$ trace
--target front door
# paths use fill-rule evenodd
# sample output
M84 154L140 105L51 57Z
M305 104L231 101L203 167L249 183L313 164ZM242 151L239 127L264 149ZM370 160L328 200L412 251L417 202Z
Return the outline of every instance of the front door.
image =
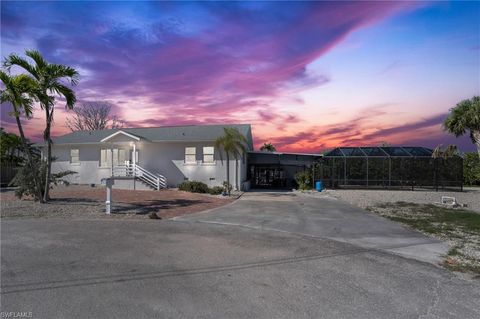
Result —
M254 167L253 178L254 183L253 187L266 188L279 188L286 187L286 180L285 171L280 167Z

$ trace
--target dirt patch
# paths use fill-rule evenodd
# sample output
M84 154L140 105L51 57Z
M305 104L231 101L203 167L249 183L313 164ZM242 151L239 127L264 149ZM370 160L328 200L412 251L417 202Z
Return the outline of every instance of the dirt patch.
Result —
M52 200L47 204L36 203L30 199L18 200L15 196L13 190L1 192L1 218L41 217L82 218L148 218L148 214L155 213L162 218L167 218L194 213L222 206L231 202L235 199L209 195L191 193L174 190L148 191L114 189L112 196L113 203L111 215L105 215L105 203L106 191L104 187L92 187L79 185L55 187L51 193Z

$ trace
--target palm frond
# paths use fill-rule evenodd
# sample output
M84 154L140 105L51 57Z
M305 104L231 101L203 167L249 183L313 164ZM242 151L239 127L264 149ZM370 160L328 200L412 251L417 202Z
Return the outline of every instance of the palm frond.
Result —
M68 87L59 83L55 83L57 84L51 88L56 93L66 98L66 103L65 107L69 109L73 108L76 102L76 97L74 91Z
M48 64L48 62L46 61L38 50L26 50L25 53L25 55L29 57L35 62L38 69L44 69Z
M40 77L38 70L35 66L31 64L25 59L15 54L11 54L6 58L4 59L3 66L9 70L10 70L12 66L17 66L22 68L28 72L30 74L36 79L38 80Z
M73 68L68 66L57 64L48 64L46 68L45 69L46 73L51 79L56 80L64 78L67 78L71 85L75 85L78 83L79 77L79 73Z
M31 117L33 109L33 100L31 96L34 83L33 79L23 74L12 76L0 70L0 80L4 83L5 89L0 91L0 101L3 103L8 102L12 105L13 109L12 116L20 116L22 112L29 118Z

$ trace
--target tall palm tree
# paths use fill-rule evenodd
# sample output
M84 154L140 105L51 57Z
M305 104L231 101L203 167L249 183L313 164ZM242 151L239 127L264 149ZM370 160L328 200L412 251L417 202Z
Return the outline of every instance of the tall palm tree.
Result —
M444 120L444 128L457 137L464 135L468 130L472 142L476 145L479 156L480 156L480 96L474 96L473 98L461 101L452 109L450 115Z
M228 194L230 197L230 176L229 172L230 160L230 154L234 157L236 161L236 165L238 166L238 158L242 156L242 154L246 152L247 148L247 139L236 128L228 127L224 127L224 135L218 138L215 142L215 146L219 151L222 160L223 162L222 153L222 149L226 156L226 166L227 184Z
M79 73L73 68L59 64L48 63L37 50L26 50L25 55L33 60L34 64L32 64L27 60L15 54L9 55L4 62L4 66L8 68L15 66L23 68L37 83L38 90L36 94L42 108L45 112L46 125L43 136L47 148L46 157L47 164L43 200L48 202L51 176L51 168L52 152L51 148L52 144L51 137L51 127L53 120L55 102L55 98L61 96L66 100L66 108L71 109L75 106L76 98L74 91L63 82L67 82L71 85L75 85L78 83Z
M28 76L23 74L12 76L3 71L0 70L0 78L5 88L0 91L0 103L10 103L13 109L11 114L15 117L20 136L22 148L23 152L27 158L27 164L32 171L34 171L38 168L34 165L32 152L24 132L20 117L23 115L29 119L32 115L33 103L35 98L36 84L34 80ZM40 180L35 180L34 182L36 186L38 200L42 201L41 182ZM36 173L34 176L38 176Z

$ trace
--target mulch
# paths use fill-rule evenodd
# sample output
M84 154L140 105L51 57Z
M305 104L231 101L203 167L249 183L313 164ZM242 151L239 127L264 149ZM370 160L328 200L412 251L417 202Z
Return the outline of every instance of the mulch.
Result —
M225 198L210 195L185 192L171 189L156 191L126 190L114 189L112 195L112 216L148 218L148 214L155 213L162 218L168 218L195 213L223 206L235 200L235 198ZM102 187L91 187L82 185L56 186L51 192L51 200L48 205L35 203L30 199L19 200L15 197L13 191L2 192L0 196L2 204L2 218L7 217L49 217L67 217L71 215L77 217L81 215L91 217L105 217L104 204L106 197L106 189Z

